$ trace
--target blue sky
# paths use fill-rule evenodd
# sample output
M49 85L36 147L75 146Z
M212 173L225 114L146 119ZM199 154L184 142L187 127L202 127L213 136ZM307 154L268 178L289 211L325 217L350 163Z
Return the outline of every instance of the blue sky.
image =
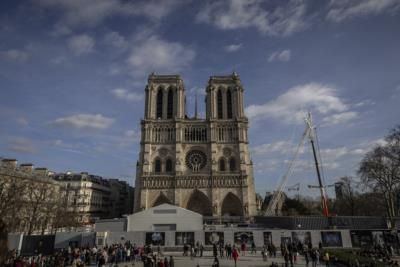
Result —
M188 114L193 114L194 94L202 95L209 76L238 72L245 88L246 113L250 120L250 141L257 192L272 190L286 170L288 161L303 132L304 126L302 119L306 110L312 111L318 131L326 182L333 183L342 175L355 175L358 163L363 154L375 145L383 142L382 137L399 122L400 80L400 0L338 0L326 1L278 0L152 1L103 0L31 0L27 1L5 0L0 5L0 157L17 158L19 163L32 162L38 167L47 167L54 171L85 171L103 176L121 178L133 184L140 134L140 120L144 113L143 96L147 75L153 71L160 74L180 74L184 79L188 101ZM305 188L307 184L316 184L316 179L308 143L303 150L288 185L301 182L301 194L311 195L316 193ZM202 99L199 103L200 112L204 115L204 105Z

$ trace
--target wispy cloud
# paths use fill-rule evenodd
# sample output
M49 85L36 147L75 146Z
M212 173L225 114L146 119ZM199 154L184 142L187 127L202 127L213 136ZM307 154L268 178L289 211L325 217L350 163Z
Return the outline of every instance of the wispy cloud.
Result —
M310 83L308 84L293 87L283 94L279 96L274 100L258 105L251 105L246 108L246 113L249 118L253 119L272 118L281 120L286 123L301 123L307 110L313 111L323 115L324 118L337 114L336 117L331 117L338 122L342 119L343 122L345 118L350 119L355 117L355 113L349 113L349 106L338 96L337 89L331 86L317 83Z
M230 52L234 52L240 50L242 48L242 44L240 43L238 44L231 44L224 47L225 51Z
M51 126L60 127L72 128L81 129L91 129L96 130L109 128L113 124L114 120L113 118L109 118L104 116L100 114L78 114L70 116L58 118L50 123Z
M272 53L271 54L268 59L268 62L280 61L281 62L288 62L291 58L291 50L283 50L281 51L276 51Z
M124 50L126 49L128 44L127 41L124 36L115 31L111 31L113 32L108 32L104 37L104 41L108 44L116 48Z
M272 153L276 153L276 152L285 154L286 153L293 150L294 145L290 142L286 141L277 141L275 142L258 145L252 148L252 152L257 155L260 155Z
M338 124L345 123L349 121L353 120L359 116L358 112L352 111L348 111L346 112L345 112L333 114L327 117L323 118L323 123L326 125L333 125Z
M356 17L371 15L377 15L386 12L391 12L400 10L400 2L397 0L357 0L337 1L331 0L329 7L330 8L326 16L327 19L334 22L339 22Z
M0 54L0 58L4 59L5 60L12 61L20 63L22 63L28 60L29 59L29 55L26 51L18 49L8 49L10 50L1 51Z
M131 102L135 102L142 101L143 99L143 94L134 92L131 92L126 89L122 88L116 88L110 91L117 99L125 100Z
M112 0L96 0L92 1L82 0L37 0L34 4L47 8L52 8L60 11L61 13L59 24L63 24L73 27L83 26L88 27L93 27L98 25L108 18L115 16L121 16L125 17L134 16L142 16L154 21L159 21L177 8L183 2L176 0L152 1L142 0L134 1ZM62 27L58 26L60 30L64 28Z
M16 120L17 123L22 126L27 126L29 124L28 120L24 117L18 117Z
M177 72L188 66L193 60L196 54L194 50L189 47L187 47L180 43L176 42L171 42L161 39L157 35L153 35L140 41L136 44L127 60L128 65L132 68L132 71L135 75L142 76L151 72Z
M26 138L22 137L18 137L12 139L9 144L8 149L15 152L28 153L35 153L36 151L36 149L31 139Z
M78 56L80 55L87 54L93 52L95 42L93 38L86 34L80 34L82 35L77 35L73 36L68 39L68 46L73 53Z
M299 0L279 1L279 3L273 10L267 10L263 2L255 0L248 1L236 0L215 0L207 3L200 11L195 19L199 22L213 24L219 29L228 30L251 28L256 28L259 32L270 35L289 35L305 28L307 24L305 21L306 6L305 1Z

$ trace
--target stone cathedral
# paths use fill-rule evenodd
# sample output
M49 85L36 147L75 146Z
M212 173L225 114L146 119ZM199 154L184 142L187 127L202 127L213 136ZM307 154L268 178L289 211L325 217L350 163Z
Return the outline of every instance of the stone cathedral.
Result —
M137 165L135 191L135 212L165 203L176 205L199 213L205 216L239 216L248 217L256 214L256 202L252 163L249 153L248 144L248 120L244 113L243 87L237 73L227 76L211 76L206 87L206 118L198 118L197 114L191 119L186 114L184 81L177 75L150 75L145 90L145 111L144 118L141 122L141 147Z

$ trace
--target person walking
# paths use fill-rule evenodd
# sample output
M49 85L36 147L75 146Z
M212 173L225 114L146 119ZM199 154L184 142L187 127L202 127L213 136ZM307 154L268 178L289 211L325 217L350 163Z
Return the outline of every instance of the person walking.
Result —
M218 256L218 251L217 246L214 242L213 247L213 256L216 257Z
M218 257L214 257L214 261L212 265L212 267L219 267L219 262Z
M232 255L235 265L235 267L237 266L237 261L239 257L239 253L236 247L234 247L233 250Z
M251 254L256 254L256 246L254 240L251 245Z
M169 263L169 267L174 267L174 261L173 256L170 256Z
M309 251L306 249L304 252L305 261L306 263L306 267L310 266L309 265L309 260L310 262L309 257Z
M246 243L244 242L242 242L241 246L242 256L245 256L246 250Z
M203 255L204 248L203 243L200 243L200 249L199 247L200 253L200 257L204 256Z

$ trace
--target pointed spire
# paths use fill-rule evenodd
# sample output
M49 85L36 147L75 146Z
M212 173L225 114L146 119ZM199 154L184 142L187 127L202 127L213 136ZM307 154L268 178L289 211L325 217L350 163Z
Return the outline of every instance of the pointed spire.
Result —
M195 112L194 116L195 114L195 118L196 120L198 116L197 101L197 90L195 93L195 110L194 114Z

